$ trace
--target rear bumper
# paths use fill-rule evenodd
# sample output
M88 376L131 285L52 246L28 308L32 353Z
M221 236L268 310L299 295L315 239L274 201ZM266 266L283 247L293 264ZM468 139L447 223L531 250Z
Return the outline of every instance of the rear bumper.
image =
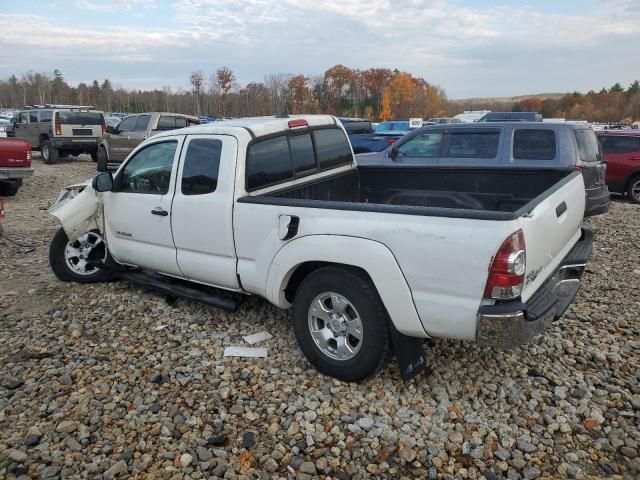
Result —
M99 137L59 137L57 138L52 138L51 141L52 145L57 149L71 152L93 152L97 151Z
M20 179L28 177L33 175L33 168L20 167L16 168L8 168L0 167L0 180Z
M587 195L585 211L585 217L606 213L608 211L610 202L610 193L607 185L603 185L602 187L594 189L587 190Z
M483 306L479 308L476 340L480 345L499 348L512 348L525 343L541 332L552 322L560 318L573 300L579 288L581 278L585 269L586 263L592 252L593 237L590 230L583 228L581 238L563 260L558 269L526 303L514 301L488 306Z

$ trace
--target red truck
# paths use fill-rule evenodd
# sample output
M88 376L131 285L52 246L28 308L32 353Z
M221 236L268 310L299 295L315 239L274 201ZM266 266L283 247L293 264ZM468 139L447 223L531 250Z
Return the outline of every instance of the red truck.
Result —
M31 145L27 140L16 138L0 138L0 196L14 196L22 184L23 178L33 175L33 170L31 167Z
M610 191L614 193L626 194L630 201L640 204L640 131L628 130L597 131L607 164L606 181Z

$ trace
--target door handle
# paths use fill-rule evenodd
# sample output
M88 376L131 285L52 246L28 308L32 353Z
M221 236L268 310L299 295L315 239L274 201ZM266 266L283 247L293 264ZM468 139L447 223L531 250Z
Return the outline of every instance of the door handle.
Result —
M168 216L169 214L170 213L160 207L157 207L151 211L152 214L160 216Z

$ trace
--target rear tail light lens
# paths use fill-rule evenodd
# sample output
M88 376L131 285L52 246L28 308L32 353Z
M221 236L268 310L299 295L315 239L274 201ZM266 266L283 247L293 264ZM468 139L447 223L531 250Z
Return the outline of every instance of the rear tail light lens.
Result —
M102 129L102 134L105 134L107 132L107 128L105 124L104 123L101 125Z
M61 125L60 123L56 123L55 126L55 134L59 136L62 134L61 131Z
M397 141L394 139L387 139L387 144L391 145L395 143Z
M25 157L27 166L29 166L31 165L32 157L31 146L28 142L25 146Z
M307 120L301 119L297 120L291 120L287 123L289 128L305 127L309 126Z
M526 267L526 249L524 236L522 230L518 230L504 241L493 260L489 272L487 283L485 289L485 298L501 300L510 300L518 297L522 292Z

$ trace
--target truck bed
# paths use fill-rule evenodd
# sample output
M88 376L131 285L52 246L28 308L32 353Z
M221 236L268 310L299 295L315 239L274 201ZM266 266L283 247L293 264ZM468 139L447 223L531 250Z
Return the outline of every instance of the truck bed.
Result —
M562 186L578 173L568 169L553 169L537 170L522 168L412 166L406 167L366 166L338 175L258 196L238 199L243 202L276 204L305 207L373 211L419 215L501 220L511 220L519 217L531 210L548 195Z

